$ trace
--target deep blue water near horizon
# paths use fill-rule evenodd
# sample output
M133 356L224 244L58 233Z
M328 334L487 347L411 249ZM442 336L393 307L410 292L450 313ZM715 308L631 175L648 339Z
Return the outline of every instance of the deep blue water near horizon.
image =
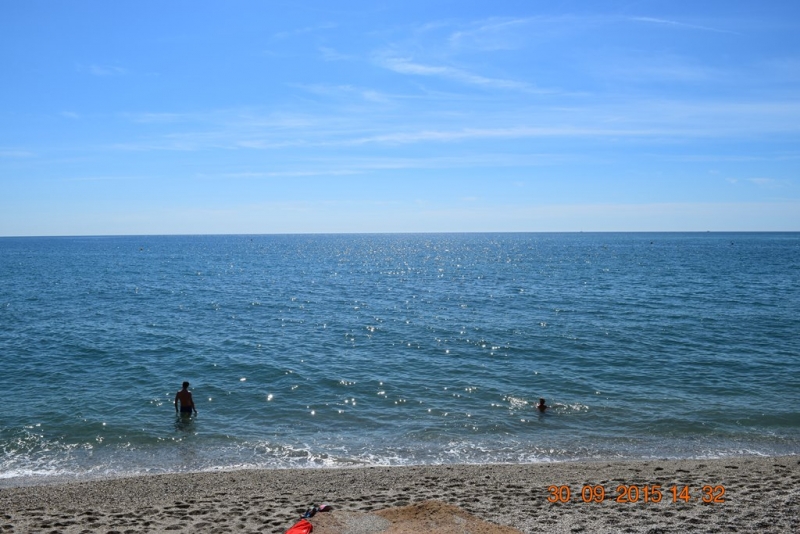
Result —
M462 234L175 236L0 238L0 486L52 479L238 468L557 461L587 459L692 458L800 454L800 233L578 233L574 234ZM173 399L183 380L190 380L200 416L188 422L174 416ZM543 396L552 408L542 415L533 406Z

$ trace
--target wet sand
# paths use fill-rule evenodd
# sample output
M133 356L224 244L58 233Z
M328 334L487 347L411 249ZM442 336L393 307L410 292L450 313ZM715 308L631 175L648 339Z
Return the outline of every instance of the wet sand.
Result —
M315 534L407 534L415 532L482 534L544 533L665 532L800 532L800 456L769 458L756 457L707 460L597 462L509 465L461 465L284 470L257 470L148 476L6 488L0 489L0 532L95 533L185 532L284 533L312 505L330 504L334 511L312 516ZM591 486L582 496L582 487ZM568 501L565 487L571 489Z

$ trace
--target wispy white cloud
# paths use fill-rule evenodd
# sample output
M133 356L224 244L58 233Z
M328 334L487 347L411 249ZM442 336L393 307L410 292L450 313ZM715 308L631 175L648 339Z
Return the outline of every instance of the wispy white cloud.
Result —
M130 122L139 125L139 132L132 138L119 140L106 146L116 150L137 151L266 150L350 147L386 146L391 147L417 144L546 139L582 139L605 142L659 143L695 139L754 139L777 135L800 134L800 102L788 101L760 102L715 102L668 100L609 102L593 99L573 100L572 107L540 105L506 111L484 106L464 112L461 105L441 108L424 114L410 112L418 107L416 101L407 107L401 98L386 106L387 95L350 85L308 85L301 88L325 96L318 111L306 109L301 113L271 113L256 109L224 109L189 114L149 113L124 115ZM683 161L752 161L759 153L727 154L672 155ZM340 101L340 108L331 110L329 101ZM783 159L797 159L797 154L788 153Z
M535 44L560 42L562 47L588 33L596 33L609 24L620 21L618 16L575 14L559 14L557 15L541 15L526 17L490 17L460 24L458 29L451 32L445 39L450 49L457 52L468 51L493 52L518 50L530 47ZM558 54L559 50L552 50L552 54Z
M355 56L344 54L339 52L332 48L326 47L318 47L319 50L322 56L325 61L349 61L355 59Z
M518 19L493 18L486 20L478 21L470 28L453 32L448 38L448 43L455 48L469 48L487 51L514 50L524 46L530 34L529 27L532 19L528 18Z
M788 180L781 180L772 178L764 177L753 177L747 179L747 181L759 187L767 189L780 189L791 185L791 182Z
M272 37L276 39L283 39L294 36L307 34L330 29L336 28L338 25L332 22L327 22L314 25L275 33Z
M318 169L308 170L274 171L244 172L234 173L225 173L212 175L206 174L201 174L197 176L203 178L222 179L254 179L298 177L333 176L346 176L360 174L364 171L357 169L351 169L343 168L341 169Z
M542 137L636 137L659 136L665 135L665 130L659 129L624 129L560 126L538 127L519 126L503 128L469 128L454 130L428 130L390 133L353 139L346 141L340 141L336 144L358 145L363 144L408 144L426 142L450 142L474 140L505 139L518 139Z
M778 179L766 177L755 177L745 178L729 177L725 179L728 183L735 185L751 184L761 189L768 190L774 190L786 188L792 186L792 180Z
M430 170L519 167L530 167L547 166L566 161L567 156L542 153L521 155L507 154L480 154L456 157L405 157L401 158L370 156L363 157L355 156L345 157L305 158L300 168L274 170L277 163L266 164L269 170L260 170L256 167L248 171L219 173L201 173L198 177L208 179L229 179L254 180L292 177L347 176L370 174L383 171ZM575 156L569 155L569 161L575 161Z
M9 148L4 148L0 147L0 158L16 159L19 158L30 158L36 155L34 152L27 150L23 149Z
M335 98L351 98L356 97L363 100L375 103L391 103L395 98L395 96L377 90L350 85L312 84L288 84L291 86L316 95Z
M679 83L706 83L710 82L718 84L731 80L732 74L719 68L699 63L695 59L672 54L635 54L625 51L609 57L595 57L587 69L597 77L614 80L619 83L625 83L627 88L634 84L658 82Z
M150 113L126 114L132 121L139 123L172 123L185 121L192 116L186 114L170 113L148 112Z
M739 34L734 31L683 22L673 20L651 17L637 16L639 17L630 17L629 20L666 26L685 29L705 31L720 33Z
M119 66L91 64L89 65L78 65L77 69L81 72L87 72L95 76L102 77L123 76L129 74L128 70Z
M472 85L492 88L511 89L532 92L540 92L528 83L499 78L486 77L458 68L447 66L439 66L417 63L407 58L395 57L384 57L378 59L378 64L387 69L398 73L419 76L431 76L445 78Z

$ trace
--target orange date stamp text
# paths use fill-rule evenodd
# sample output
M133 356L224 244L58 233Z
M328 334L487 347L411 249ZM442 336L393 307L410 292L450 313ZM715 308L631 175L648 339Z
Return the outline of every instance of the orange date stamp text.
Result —
M569 485L548 485L548 501L552 503L567 503L571 502L600 503L609 500L620 503L659 503L663 501L674 503L688 503L694 501L709 504L721 504L725 502L725 487L721 485L705 485L694 487L683 485L674 485L667 487L657 484L635 485L621 484L616 487L614 492L608 492L604 485L593 485L587 484L582 486L579 493L574 493Z

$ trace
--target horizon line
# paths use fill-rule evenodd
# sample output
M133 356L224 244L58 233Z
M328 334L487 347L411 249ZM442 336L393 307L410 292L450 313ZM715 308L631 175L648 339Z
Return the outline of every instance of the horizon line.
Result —
M526 234L765 234L800 233L800 230L587 230L563 230L532 231L522 230L520 231L421 231L349 232L275 232L253 233L196 233L130 234L60 234L0 235L0 239L51 238L110 238L133 237L215 237L278 236L357 236L382 235L386 236L397 235L451 235Z

